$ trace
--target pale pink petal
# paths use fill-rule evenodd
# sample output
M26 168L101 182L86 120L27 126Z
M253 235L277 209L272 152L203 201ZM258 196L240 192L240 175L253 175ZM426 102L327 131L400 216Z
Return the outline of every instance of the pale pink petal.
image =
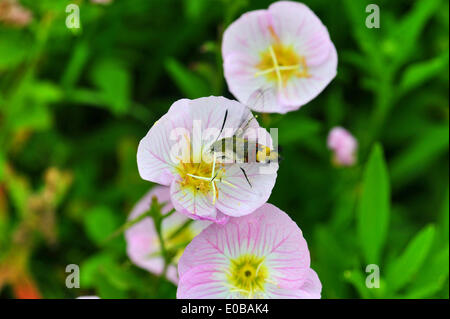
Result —
M179 287L177 290L177 299L202 299L206 298L211 299L229 299L231 294L226 284L226 277L221 269L216 268L214 265L202 265L191 269L184 274L180 281Z
M273 17L273 27L281 42L287 45L293 45L301 56L305 56L308 65L320 65L327 59L331 48L334 47L329 37L327 29L313 11L304 4L290 1L279 1L271 4L268 10Z
M297 296L302 299L320 299L321 295L322 285L317 274L314 270L310 269L309 268L308 274L304 283L298 292Z
M217 208L228 215L235 217L247 215L251 213L256 209L265 203L268 199L274 186L277 177L276 170L279 168L277 163L272 164L274 167L272 173L267 173L261 170L261 164L257 163L245 163L241 164L236 164L227 169L224 179L233 186L223 183L217 183L218 191ZM244 169L249 181L245 178L244 172L240 169Z
M125 237L127 244L127 253L132 262L136 265L158 275L162 273L164 264L162 259L159 255L154 256L160 249L159 239L155 230L154 224L152 219L148 217L126 230ZM167 202L169 193L167 187L159 186L155 187L140 200L133 209L129 217L129 220L133 220L150 209L151 201L155 195L160 202L159 195L161 198L161 202ZM170 211L173 207L169 201L164 208L164 213Z
M170 185L174 177L174 169L176 164L170 156L172 149L179 141L175 138L170 136L175 128L183 128L189 131L192 126L192 120L190 119L188 105L189 100L184 99L175 102L164 116L154 124L145 137L140 141L137 154L138 171L143 179L164 185Z
M224 63L224 73L229 89L238 100L246 104L255 111L284 113L295 110L315 98L331 81L336 76L337 60L336 50L330 39L327 29L316 15L304 4L288 1L274 2L267 10L260 10L246 13L230 25L224 34L222 48ZM262 52L266 52L271 44L280 43L284 46L294 48L297 55L304 58L309 76L300 78L292 76L285 85L279 87L277 81L270 81L264 76L255 76L258 71L256 67L260 61ZM253 96L262 91L266 91L265 98L255 103Z
M220 138L230 137L233 136L241 123L243 119L249 119L251 115L250 110L237 101L232 100L222 97L211 96L193 100L189 103L191 119L201 124L202 136L202 142L205 152L210 143L207 142L212 142ZM225 125L220 137L218 134L223 124L226 112L227 114ZM215 131L217 134L207 134Z
M228 216L240 216L250 213L267 201L275 182L278 164L272 161L269 165L256 162L255 158L251 164L225 163L212 147L213 143L222 139L237 136L257 143L272 149L272 138L266 130L260 127L249 108L238 102L221 97L210 96L193 100L182 100L173 104L168 113L157 122L141 142L138 151L138 168L143 178L171 187L171 201L176 210L192 218L212 221L222 224L226 223ZM235 191L250 186L242 170L244 169L248 177L252 179L255 186L251 186L247 194L241 191L238 195ZM214 183L208 181L216 171L220 175ZM195 179L203 179L200 190ZM244 134L238 130L245 128ZM183 134L179 137L179 128ZM212 163L215 157L217 165Z
M316 66L310 66L308 71L311 76L308 78L294 78L288 81L282 92L280 92L279 97L280 103L282 103L284 110L289 111L297 109L296 105L302 105L306 104L315 98L331 81L336 76L337 68L337 55L336 50L333 45L329 52L329 56L324 63Z
M222 50L223 57L228 57L228 55L237 52L245 53L250 55L255 58L259 57L259 52L264 50L270 45L272 38L268 28L272 25L271 17L266 10L256 10L244 14L230 25L225 31L223 35Z
M356 161L356 153L358 146L358 142L352 134L345 129L341 127L334 127L330 132L327 140L328 148L334 152L334 158L337 164L339 165L352 166Z
M292 288L300 286L305 280L310 264L310 259L308 247L301 231L288 215L276 207L270 204L266 204L258 210L259 215L256 216L259 220L260 229L262 229L255 240L258 244L255 250L266 256L266 261L275 282L282 288Z
M268 280L265 286L265 291L259 296L286 298L301 298L300 289L304 289L304 294L309 293L313 294L317 292L317 284L310 271L310 262L308 248L301 231L289 216L271 204L265 204L252 214L238 218L233 218L224 226L213 224L201 232L186 248L179 262L178 272L181 279L179 286L178 298L200 298L231 297L236 298L237 296L229 280L231 260L244 255L253 255L264 259L264 266L268 271ZM199 275L202 279L194 278ZM207 291L201 291L204 287Z
M212 203L212 198L206 194L205 194L181 187L179 180L175 180L171 186L171 192L172 202L176 210L181 213L188 215L192 218L196 219L211 220L216 220L217 213L216 209Z
M125 235L127 246L127 253L131 261L136 265L157 275L163 274L164 262L160 253L161 245L152 218L147 217L126 230ZM134 207L128 219L133 220L150 209L152 198L156 197L160 204L165 204L162 209L161 213L166 214L174 208L170 200L170 191L168 187L156 186L143 197ZM163 220L162 226L163 234L169 234L176 230L189 220L185 215L174 213ZM194 236L210 224L206 222L197 221L189 225L185 231L189 232ZM176 285L178 281L177 269L174 265L170 265L167 270L166 277Z

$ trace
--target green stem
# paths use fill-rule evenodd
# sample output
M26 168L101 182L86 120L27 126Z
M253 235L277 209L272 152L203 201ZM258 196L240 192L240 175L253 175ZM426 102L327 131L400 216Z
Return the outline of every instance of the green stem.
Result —
M150 211L148 211L145 213L140 215L136 218L132 220L128 221L124 224L118 229L113 233L106 238L102 244L103 245L105 244L125 231L141 221L147 217L151 217L151 215Z
M173 232L169 238L169 240L175 238L187 228L193 221L193 219L189 219L184 223L174 232Z

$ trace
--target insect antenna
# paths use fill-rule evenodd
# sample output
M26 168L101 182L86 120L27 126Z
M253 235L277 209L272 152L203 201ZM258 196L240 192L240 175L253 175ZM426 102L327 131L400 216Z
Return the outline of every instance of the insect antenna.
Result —
M251 184L247 175L245 171L241 166L240 168L244 175L247 181L250 186L251 188L252 186L252 184Z
M213 144L216 142L217 142L217 141L221 134L223 130L227 119L228 113L228 108L225 112L225 113L222 125L219 133L216 139Z

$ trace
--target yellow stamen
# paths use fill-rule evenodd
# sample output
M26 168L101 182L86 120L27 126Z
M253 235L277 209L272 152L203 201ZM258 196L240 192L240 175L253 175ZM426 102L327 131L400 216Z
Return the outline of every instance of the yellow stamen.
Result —
M310 77L304 57L298 55L292 46L288 46L282 45L279 41L275 41L275 44L271 45L268 49L261 54L261 60L255 67L261 71L254 73L255 77L264 76L271 81L276 81L278 89L286 85L288 80L295 76L298 77Z
M243 297L251 298L256 295L263 295L265 290L265 285L268 281L268 277L269 275L268 270L264 262L264 257L259 257L255 255L247 254L232 260L231 259L229 271L227 271L228 275L228 279L230 286L230 291L235 292L239 292Z

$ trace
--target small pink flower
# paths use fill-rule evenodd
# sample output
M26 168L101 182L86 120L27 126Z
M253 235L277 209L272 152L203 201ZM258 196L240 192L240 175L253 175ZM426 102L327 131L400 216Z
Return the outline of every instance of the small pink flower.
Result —
M356 139L345 129L341 127L334 127L330 132L327 140L328 148L334 152L334 160L337 165L348 166L352 166L356 161L356 152L358 147L358 143Z
M212 224L204 230L188 245L179 261L178 270L180 279L177 292L177 299L228 298L321 298L321 284L317 275L310 267L310 254L305 240L300 229L287 214L271 204L265 204L252 214L238 218L233 218L225 225Z
M223 161L212 153L211 148L215 141L225 139L231 140L243 123L248 123L249 139L254 139L269 149L272 145L272 141L267 131L260 127L248 108L237 102L221 97L214 96L192 100L183 99L174 103L166 114L155 124L141 141L138 148L137 159L139 173L143 179L171 187L171 201L176 210L195 219L209 220L220 223L226 223L228 216L241 216L249 214L268 200L277 177L278 162L270 163L270 168L264 163L253 161L236 163Z
M295 110L315 98L329 83L336 76L337 62L337 53L326 28L315 14L305 4L287 1L280 1L273 4L266 10L259 10L246 13L228 27L223 35L222 52L224 63L224 72L229 89L240 102L246 103L254 110L260 112L269 112L284 113Z
M164 260L161 254L160 242L152 218L146 217L141 221L129 228L125 233L125 237L127 245L127 254L134 264L157 275L162 274L164 266ZM162 227L163 236L167 248L170 249L179 245L178 253L174 259L174 263L169 266L167 270L167 278L175 284L177 284L178 280L176 265L183 251L183 247L195 237L201 230L209 225L209 222L203 221L195 221L190 224L180 233L172 239L171 235L190 219L180 214L173 214L163 220ZM166 203L162 210L162 214L166 214L173 209L170 199L170 188L162 186L156 186L143 197L136 205L129 216L129 220L133 220L150 209L152 198L156 197L159 203Z
M0 0L0 21L12 26L19 27L23 27L27 25L31 22L32 18L32 12L22 6L15 0Z

